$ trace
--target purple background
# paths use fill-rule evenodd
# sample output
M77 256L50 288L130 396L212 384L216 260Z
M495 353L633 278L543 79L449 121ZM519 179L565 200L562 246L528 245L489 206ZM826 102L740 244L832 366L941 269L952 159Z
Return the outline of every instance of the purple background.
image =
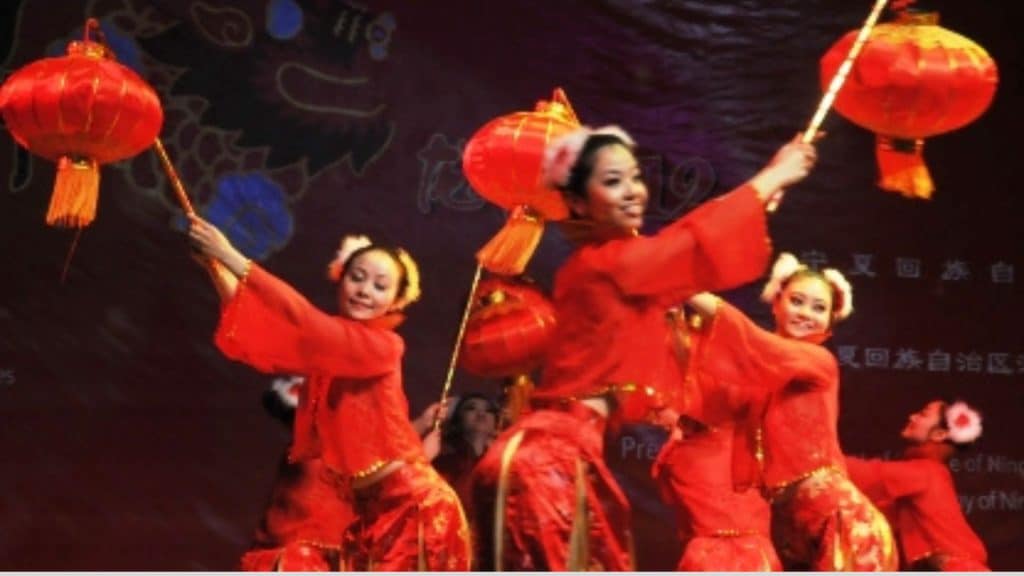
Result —
M870 3L844 0L676 1L363 2L364 9L328 1L185 2L128 0L57 3L29 0L5 5L0 54L6 74L44 55L59 54L89 14L101 18L117 54L159 90L167 114L162 136L200 210L226 224L272 270L330 311L334 296L322 273L342 233L363 232L407 246L424 268L424 299L401 330L407 341L406 383L414 412L438 396L478 248L502 225L503 214L471 193L458 171L459 148L475 129L495 116L528 108L562 85L585 123L620 123L638 139L653 198L651 229L744 181L807 121L819 99L818 59L838 37L863 22ZM152 153L104 169L98 218L81 236L65 283L58 278L74 235L42 224L53 180L53 165L25 155L6 137L0 139L0 270L0 568L28 570L223 570L233 568L255 527L288 436L259 406L269 378L223 358L210 342L219 309L206 277L190 258L178 210ZM858 312L835 334L835 350L854 353L843 374L841 432L848 453L895 455L904 416L938 395L961 395L984 411L986 432L974 455L960 461L956 478L968 517L989 547L994 569L1024 569L1024 453L1018 440L1024 370L1021 222L1024 210L1015 182L1021 126L1020 43L1005 3L935 2L946 26L984 45L1001 67L995 102L985 115L964 129L929 140L925 151L938 189L932 202L910 201L876 189L872 135L835 115L828 118L817 171L790 194L770 224L775 246L850 271L869 257L873 276L852 275ZM637 428L608 443L608 456L635 504L640 569L671 569L679 553L670 519L645 476L661 436ZM529 272L545 286L569 248L553 228L546 235ZM727 295L759 320L768 320L752 285ZM496 384L458 374L455 389L496 391ZM993 263L1012 267L1019 277L992 276ZM952 274L954 260L970 272L965 279Z

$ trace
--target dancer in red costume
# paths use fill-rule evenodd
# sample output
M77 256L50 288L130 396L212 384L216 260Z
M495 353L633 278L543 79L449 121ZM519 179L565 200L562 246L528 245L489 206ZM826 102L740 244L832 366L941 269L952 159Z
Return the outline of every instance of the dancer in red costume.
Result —
M739 189L707 203L653 236L639 235L648 198L629 136L616 127L594 130L583 128L552 143L546 153L544 180L561 191L574 216L573 226L581 243L556 275L553 297L559 321L539 385L532 395L535 411L521 418L497 439L474 470L473 503L480 569L571 570L575 569L632 570L629 504L605 465L602 453L604 426L614 403L620 406L623 420L642 420L667 403L661 392L679 387L668 380L680 377L673 365L664 316L669 307L704 289L733 287L750 281L762 274L770 253L763 202L778 189L795 183L807 175L815 159L814 147L796 142L785 145L766 168Z
M253 547L243 555L240 564L243 571L298 571L302 572L335 571L346 568L341 551L345 533L355 517L350 500L342 497L343 489L318 458L295 462L288 461L287 454L281 461L269 504L254 539ZM291 427L300 391L304 381L300 376L288 379L276 379L272 387L273 391L265 402L270 411Z
M778 553L788 568L807 568L819 571L853 570L857 571L896 570L897 560L891 531L884 517L848 479L837 435L839 374L836 359L822 346L834 323L847 317L852 311L852 290L839 272L831 269L819 273L802 265L790 254L781 254L761 298L772 304L777 333L764 331L733 306L705 293L689 301L710 322L699 372L701 392L721 386L746 385L765 394L747 421L748 434L734 436L739 457L734 459L733 476L739 487L754 484L758 477L772 505L772 533Z
M901 459L890 461L847 457L847 464L851 480L888 516L900 546L904 568L947 571L988 571L986 548L964 517L947 463L955 451L972 445L981 433L981 419L977 412L962 402L948 403L935 399L910 417L901 435L909 443Z
M732 474L734 435L740 430L750 408L758 399L751 387L721 384L712 389L687 394L680 409L701 417L701 422L687 416L677 420L652 469L663 499L675 510L683 552L677 567L678 571L779 571L782 567L770 538L770 507L759 491L753 487L735 488ZM689 325L681 314L672 314L682 368L686 371L684 385L689 391L699 380L696 375L703 361L705 329L700 316L691 316Z
M254 539L253 547L242 556L240 564L242 571L267 571L308 572L345 570L349 567L342 552L347 528L355 521L355 513L344 485L324 465L320 458L292 462L285 453L281 460L270 500ZM294 422L294 414L305 379L301 377L275 379L271 389L264 397L264 404L269 412L291 428ZM438 434L430 431L435 414L441 409L439 402L428 407L412 424L419 435ZM429 447L437 442L424 439L424 449L429 460L432 455Z
M734 431L732 426L706 427L701 424L690 423L683 438L669 439L655 463L653 473L660 486L663 499L675 509L683 548L677 571L780 571L781 565L770 538L770 512L768 504L756 489L734 490L732 474L732 443Z
M402 339L392 330L401 320L401 309L419 297L418 269L404 251L370 243L369 239L346 237L332 270L339 283L339 317L322 313L289 286L239 253L216 227L195 216L189 235L203 254L215 262L213 276L224 303L214 341L225 355L263 371L308 374L307 384L297 409L291 458L298 461L321 458L325 467L350 491L358 521L350 528L349 570L468 570L470 557L469 531L456 494L427 463L420 440L408 420L408 405L401 382Z

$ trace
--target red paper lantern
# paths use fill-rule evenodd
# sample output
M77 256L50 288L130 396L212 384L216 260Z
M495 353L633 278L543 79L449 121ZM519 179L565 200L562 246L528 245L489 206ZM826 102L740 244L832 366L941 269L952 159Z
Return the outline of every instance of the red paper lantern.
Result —
M460 367L473 374L491 378L502 378L527 373L539 366L553 334L557 322L553 306L539 288L526 282L496 277L481 281L477 292L478 296L470 313L459 357Z
M560 220L568 217L568 209L559 192L542 184L540 171L545 149L551 141L581 126L564 92L556 88L550 102L540 100L533 111L512 113L490 121L475 133L465 147L462 162L463 173L475 191L488 200L510 211L509 223L477 255L482 265L496 274L514 275L521 273L537 245L543 230L543 220Z
M923 139L962 127L980 116L991 103L998 81L996 64L983 48L966 37L939 26L937 14L905 11L894 22L876 25L834 103L838 112L853 122L876 133L878 137L877 154L881 175L879 185L885 189L899 192L907 196L929 198L934 188L922 158ZM820 69L823 87L827 85L846 56L856 36L855 30L842 38L822 57Z
M132 70L117 63L107 46L89 40L89 32L98 28L96 21L90 20L85 29L85 40L69 43L66 56L35 61L13 73L0 88L0 107L8 130L19 144L35 154L57 162L56 184L46 219L47 223L55 226L82 227L88 225L95 217L99 180L99 165L131 157L151 146L160 131L164 115L155 91Z

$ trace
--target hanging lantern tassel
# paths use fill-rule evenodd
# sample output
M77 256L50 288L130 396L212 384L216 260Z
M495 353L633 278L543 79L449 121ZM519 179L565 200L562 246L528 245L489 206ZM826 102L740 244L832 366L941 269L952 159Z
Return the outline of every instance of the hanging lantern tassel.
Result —
M70 228L80 228L89 225L95 218L98 199L100 173L98 161L87 158L73 158L62 155L57 164L56 181L46 217L47 225Z
M545 221L558 221L569 217L569 210L560 192L542 181L541 172L545 150L552 141L579 128L580 124L564 92L556 88L550 101L538 101L532 111L516 112L493 119L477 130L467 142L462 155L462 171L473 190L486 200L508 211L509 216L505 226L489 243L476 253L479 264L494 274L509 276L521 274L540 241Z
M998 83L998 70L995 62L982 47L970 39L940 26L938 13L906 9L908 2L900 2L895 7L898 12L895 20L875 26L848 76L846 84L835 100L835 109L850 121L871 131L877 138L876 155L879 171L878 186L910 198L927 199L931 197L934 186L923 159L924 139L956 130L974 121L991 105ZM847 64L843 57L862 36L850 32L838 40L821 59L821 80L840 74Z
M883 189L899 193L907 197L914 198L929 199L934 191L934 186L923 157L924 139L903 139L878 135L876 143L876 156L879 169L879 186Z
M83 28L83 39L69 43L65 56L44 58L30 63L8 75L0 86L0 110L6 130L19 145L34 154L57 164L56 182L45 220L50 226L80 228L90 224L96 217L101 165L128 159L147 149L159 133L163 122L163 113L157 92L131 69L118 63L105 39L98 21L90 18Z
M477 258L480 264L490 272L501 275L514 276L522 273L536 249L542 237L544 226L544 221L540 214L528 206L518 205L513 208L504 227L483 247L477 253Z

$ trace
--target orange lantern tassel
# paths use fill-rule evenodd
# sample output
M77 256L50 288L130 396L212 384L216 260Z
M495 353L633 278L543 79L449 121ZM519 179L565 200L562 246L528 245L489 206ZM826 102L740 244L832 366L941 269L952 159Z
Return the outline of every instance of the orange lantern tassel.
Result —
M77 228L85 227L93 221L96 214L100 177L99 164L93 159L73 159L63 155L58 162L54 189L46 216L46 223L51 226Z
M513 208L504 227L484 246L476 254L478 260L485 269L497 274L514 276L522 273L536 249L543 235L544 222L540 214L527 206L521 205Z
M509 218L504 228L477 253L479 263L490 272L503 275L517 275L522 273L541 239L545 220L562 220L569 215L560 192L541 183L540 172L545 149L550 142L581 126L564 92L555 88L551 101L539 101L533 110L517 112L493 119L475 133L465 147L462 164L463 172L474 190L487 200L509 211Z
M940 26L938 13L907 10L908 2L898 2L897 20L875 26L851 70L843 89L836 95L835 108L840 114L877 135L876 157L880 175L878 183L881 188L912 198L929 199L934 187L922 154L924 139L958 129L974 121L991 105L998 83L998 70L995 62L983 48L968 38ZM859 36L853 31L836 42L821 59L822 82L840 73L845 63L843 59Z
M7 130L17 143L32 153L57 163L56 183L46 217L47 225L80 228L90 224L96 215L101 165L130 158L152 145L162 125L163 113L156 91L132 70L116 62L113 52L105 44L99 22L89 18L84 28L84 40L70 42L65 56L37 60L13 72L0 86L0 109ZM94 35L100 42L91 40Z
M914 198L929 199L934 191L934 186L923 157L924 140L920 139L913 140L894 138L878 135L876 143L876 157L879 170L879 186L883 189L899 193L907 197Z

